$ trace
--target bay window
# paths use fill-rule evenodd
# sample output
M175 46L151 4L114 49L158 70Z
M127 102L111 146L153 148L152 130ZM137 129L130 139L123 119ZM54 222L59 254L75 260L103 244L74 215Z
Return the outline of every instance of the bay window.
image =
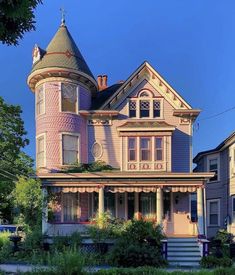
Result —
M75 163L79 162L79 137L75 135L65 134L63 134L62 137L62 141L63 159L63 165L75 164Z

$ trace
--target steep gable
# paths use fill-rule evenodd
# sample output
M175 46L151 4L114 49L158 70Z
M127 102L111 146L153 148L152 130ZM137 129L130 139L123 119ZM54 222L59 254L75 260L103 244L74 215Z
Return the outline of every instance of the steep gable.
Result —
M139 84L145 80L152 85L153 88L172 105L174 109L190 110L193 108L169 85L159 74L148 62L144 62L118 89L114 94L105 101L100 107L100 109L114 109L124 101L133 91Z

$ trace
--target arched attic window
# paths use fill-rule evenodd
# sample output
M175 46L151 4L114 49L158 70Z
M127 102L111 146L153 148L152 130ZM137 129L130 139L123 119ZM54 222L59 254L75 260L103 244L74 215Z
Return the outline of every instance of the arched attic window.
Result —
M154 96L151 91L145 90L141 90L143 91L140 91L137 97L138 98L131 98L129 101L129 117L132 118L160 118L161 116L161 108L162 102L161 104L161 99L155 99Z

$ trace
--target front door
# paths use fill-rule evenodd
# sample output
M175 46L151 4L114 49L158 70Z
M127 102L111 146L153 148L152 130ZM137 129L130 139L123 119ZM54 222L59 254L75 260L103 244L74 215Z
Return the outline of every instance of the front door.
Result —
M116 197L117 213L117 218L124 219L126 219L126 206L125 208L126 202L126 193L116 193Z

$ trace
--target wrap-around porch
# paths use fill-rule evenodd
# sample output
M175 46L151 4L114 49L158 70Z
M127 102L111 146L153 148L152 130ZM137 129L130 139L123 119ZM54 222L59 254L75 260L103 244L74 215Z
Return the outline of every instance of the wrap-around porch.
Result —
M104 184L81 186L70 183L70 187L58 185L43 186L43 195L47 200L44 206L43 225L43 233L50 235L67 235L77 231L83 231L85 227L89 224L96 214L102 215L105 211L109 211L113 217L125 220L136 218L143 218L147 220L152 220L162 225L164 231L167 236L176 235L185 235L189 236L206 235L205 228L205 218L204 187L202 182L187 184L182 183L177 185L168 183L164 185L129 185L108 185L108 182ZM53 210L48 220L48 205ZM53 194L53 204L50 200L49 192Z

